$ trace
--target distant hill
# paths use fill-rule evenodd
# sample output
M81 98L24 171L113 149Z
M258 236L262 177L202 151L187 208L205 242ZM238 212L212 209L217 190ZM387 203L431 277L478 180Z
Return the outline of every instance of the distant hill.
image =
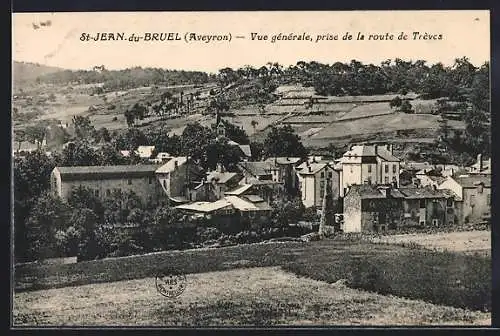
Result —
M57 72L65 70L62 68L54 67L42 65L34 63L13 61L13 65L12 74L13 76L14 84L26 84L33 83L36 79L39 76Z

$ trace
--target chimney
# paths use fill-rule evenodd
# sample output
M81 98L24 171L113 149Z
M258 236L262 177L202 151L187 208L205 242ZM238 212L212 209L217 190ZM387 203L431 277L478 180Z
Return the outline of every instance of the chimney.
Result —
M378 147L377 149L378 145L376 143L374 146L374 151L375 155L378 155Z
M483 169L482 158L482 154L478 154L477 157L477 163L479 171L481 171Z
M286 157L286 161L289 161L289 157Z
M178 167L178 162L175 158L174 161L174 166L176 170Z
M312 172L312 167L308 165L308 168L309 172Z

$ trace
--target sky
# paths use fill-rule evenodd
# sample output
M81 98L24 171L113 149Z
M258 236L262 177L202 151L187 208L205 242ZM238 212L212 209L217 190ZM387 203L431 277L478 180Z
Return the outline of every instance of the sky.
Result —
M214 72L225 67L237 68L246 65L261 66L269 62L278 62L286 66L302 61L315 61L323 63L348 62L353 59L366 63L379 64L386 59L425 60L429 63L441 62L446 65L452 64L456 58L466 56L476 66L490 60L490 12L485 10L477 11L452 10L448 11L363 11L229 12L146 12L14 13L12 21L13 60L36 63L70 69L90 69L96 65L103 65L108 69L122 69L137 66ZM170 41L156 42L102 41L80 41L83 32L94 36L99 32L123 32L127 37L133 33L142 35L147 32L176 33L183 39L186 33L231 35L231 41L202 42ZM279 41L271 43L272 36L280 33L310 34L312 41ZM441 34L442 40L413 40L413 31L435 36ZM368 40L369 34L381 35L394 34L394 40ZM340 40L325 40L316 42L317 35L338 35ZM267 41L250 40L252 32L269 36ZM398 40L397 36L402 32L408 35L408 40ZM352 40L341 40L348 31L353 35ZM358 32L366 36L364 40L356 40ZM50 26L39 25L50 20Z

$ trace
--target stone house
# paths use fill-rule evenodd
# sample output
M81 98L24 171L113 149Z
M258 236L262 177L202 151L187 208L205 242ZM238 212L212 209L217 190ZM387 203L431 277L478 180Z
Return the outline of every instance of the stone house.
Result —
M480 222L490 217L491 211L491 175L484 175L473 174L469 175L461 175L457 177L449 177L436 188L443 190L449 190L453 192L455 196L457 212L458 222L460 224L471 222Z
M145 202L154 202L160 199L162 194L160 185L155 174L160 165L119 165L117 166L89 166L67 167L55 167L50 176L50 183L52 192L60 197L64 200L68 199L72 189L80 186L92 189L97 197L102 199L111 195L113 191L120 190L126 193L132 191Z
M399 188L400 160L393 155L392 145L355 145L343 155L340 161L342 167L340 197L343 197L346 193L351 185L358 185L367 183L378 185L383 184L387 185L389 184Z
M404 195L403 203L403 217L400 226L415 227L451 225L455 225L455 213L456 215L454 195L450 192L446 190L438 190L433 187L427 187L423 188L402 188L398 190Z
M200 184L204 177L203 174L202 169L192 162L188 157L184 156L185 157L175 157L171 159L166 163L158 168L155 172L163 192L173 204L185 203L196 199L196 192L194 188Z
M445 190L436 190L432 188L393 188L389 186L364 184L364 185L352 185L344 199L344 214L343 232L380 232L386 230L393 230L404 227L416 227L450 225L455 224L454 219L456 215L454 197L452 193Z
M384 186L376 186L372 184L355 185L350 187L344 198L343 207L344 222L341 228L344 232L378 232L390 229L395 229L401 220L403 212L402 203L404 196L396 189Z
M273 175L272 178L275 181L284 183L284 187L286 192L290 194L296 194L299 188L298 181L298 176L295 168L301 163L302 163L303 159L296 157L272 157L265 160L265 161L279 168L276 170L272 170Z
M299 189L302 201L306 208L313 207L321 208L325 192L325 188L330 187L333 201L338 200L340 193L340 178L339 174L329 162L307 161L296 167L296 169L298 176Z
M246 195L244 196L227 196L214 202L197 202L179 205L174 207L192 219L199 218L203 218L208 221L207 225L216 227L225 231L229 228L232 232L238 232L244 229L248 229L255 225L260 226L269 223L272 208L259 195Z

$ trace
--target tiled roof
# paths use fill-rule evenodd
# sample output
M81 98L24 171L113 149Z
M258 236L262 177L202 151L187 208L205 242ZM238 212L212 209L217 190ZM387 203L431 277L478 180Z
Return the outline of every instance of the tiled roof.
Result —
M226 183L233 178L239 174L232 172L222 172L212 171L207 174L207 181L210 182L214 179L216 179L217 183L224 184Z
M175 207L175 208L180 209L201 212L209 213L217 210L233 206L230 202L225 199L223 199L213 202L195 202L193 203L180 205Z
M118 165L116 166L87 166L65 167L56 167L55 170L59 171L62 180L75 180L98 179L123 178L133 177L154 176L154 172L158 169L159 165Z
M377 156L381 158L386 161L399 162L400 160L389 152L383 145L378 145L375 151L375 145L355 145L348 152L344 153L343 157L342 162L345 162L347 158L350 157L359 158L360 161L362 157L375 157Z
M273 164L268 162L262 161L250 161L248 162L243 162L239 164L239 168L240 167L245 170L252 174L254 176L268 175L271 174L271 170L276 169L278 168Z
M181 166L187 162L187 158L188 157L185 156L181 157L175 157L171 159L166 163L158 168L156 172L159 173L169 173L175 170L176 168L176 164L177 162L177 167Z
M479 183L483 183L485 187L491 187L491 176L470 175L468 176L461 176L454 178L463 188L476 188Z
M424 188L404 187L406 188L402 188L398 189L405 195L405 198L410 199L419 199L440 198L449 197L448 192L447 194L444 190L440 189L435 190L431 188Z
M252 184L245 184L237 188L230 191L225 192L226 195L240 195L242 194L252 187Z
M271 157L267 159L264 161L271 163L275 163L281 165L296 164L301 161L301 158L297 157Z
M250 157L252 156L250 145L239 145L239 147L244 154L245 156Z
M304 163L300 165L298 170L298 174L304 175L315 174L323 169L327 166L328 166L328 163L310 163L308 166L307 163Z

